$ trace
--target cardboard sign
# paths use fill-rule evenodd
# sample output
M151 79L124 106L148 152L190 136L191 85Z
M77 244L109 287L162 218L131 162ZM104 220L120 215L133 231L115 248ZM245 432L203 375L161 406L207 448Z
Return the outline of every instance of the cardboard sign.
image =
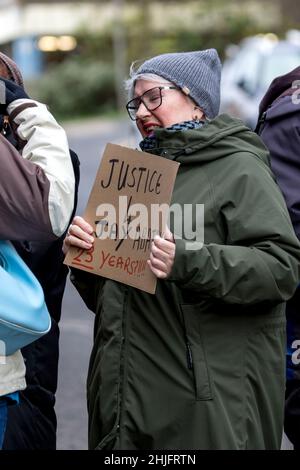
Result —
M94 227L95 242L91 250L86 250L70 247L65 260L65 264L124 283L150 293L155 293L157 279L148 266L147 261L149 259L151 244L156 234L162 234L165 228L174 184L179 164L169 160L143 152L112 144L107 144L83 217L88 222Z

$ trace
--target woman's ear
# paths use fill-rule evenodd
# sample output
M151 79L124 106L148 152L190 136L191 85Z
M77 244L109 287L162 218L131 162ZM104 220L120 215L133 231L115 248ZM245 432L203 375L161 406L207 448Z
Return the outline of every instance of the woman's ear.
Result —
M205 118L205 114L204 113L201 109L200 107L196 106L194 106L193 112L194 110L193 119L194 120L200 120Z

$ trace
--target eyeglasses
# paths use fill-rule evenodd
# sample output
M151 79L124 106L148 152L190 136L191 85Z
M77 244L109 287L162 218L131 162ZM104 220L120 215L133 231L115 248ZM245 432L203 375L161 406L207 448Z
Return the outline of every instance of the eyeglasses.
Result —
M161 91L163 90L178 89L174 86L158 86L148 90L140 96L135 98L131 100L127 103L126 108L130 118L135 121L137 119L136 114L139 108L142 102L148 111L153 111L159 107L162 103L162 95Z

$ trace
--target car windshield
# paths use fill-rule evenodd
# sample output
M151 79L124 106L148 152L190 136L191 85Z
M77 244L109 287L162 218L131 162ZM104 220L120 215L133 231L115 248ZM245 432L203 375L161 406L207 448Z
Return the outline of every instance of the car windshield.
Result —
M275 77L285 74L300 65L300 50L289 50L285 49L281 51L276 51L276 55L275 53L265 58L263 64L263 73L260 74L260 89L267 89L270 84Z

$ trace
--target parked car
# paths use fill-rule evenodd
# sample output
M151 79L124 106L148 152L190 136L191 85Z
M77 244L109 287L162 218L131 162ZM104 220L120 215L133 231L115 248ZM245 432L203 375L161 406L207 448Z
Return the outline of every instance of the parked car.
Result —
M293 31L288 34L285 40L278 40L274 34L262 35L244 39L239 46L231 46L228 50L228 57L223 66L223 73L221 85L221 111L240 118L250 127L254 129L257 121L259 103L264 95L272 80L276 77L286 73L300 65L300 33Z

